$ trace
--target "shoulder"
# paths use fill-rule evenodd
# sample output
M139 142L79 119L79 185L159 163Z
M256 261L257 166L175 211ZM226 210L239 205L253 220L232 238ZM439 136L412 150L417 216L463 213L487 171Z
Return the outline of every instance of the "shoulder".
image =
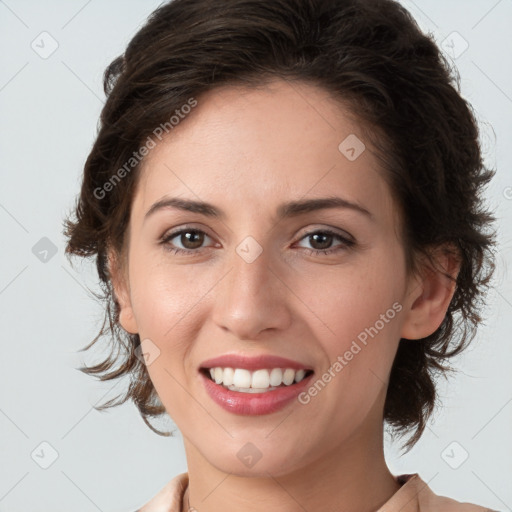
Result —
M407 490L409 494L417 496L417 508L418 512L429 511L434 510L438 512L497 512L485 507L471 503L458 501L448 497L440 496L433 492L427 484L422 480L418 474L414 474L400 490Z
M168 482L154 497L138 510L135 512L181 512L182 508L182 498L188 483L188 473L186 472L177 475Z

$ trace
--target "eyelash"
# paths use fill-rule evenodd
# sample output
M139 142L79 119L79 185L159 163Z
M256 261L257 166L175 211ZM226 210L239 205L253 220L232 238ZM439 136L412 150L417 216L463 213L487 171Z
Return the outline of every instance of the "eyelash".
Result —
M317 234L331 235L341 241L344 246L338 248L321 250L304 248L309 254L326 256L333 253L352 248L355 244L355 242L329 229L318 229L304 234L299 241ZM209 235L202 230L194 228L183 228L179 230L164 236L161 238L160 242L164 247L165 249L173 254L186 254L192 256L198 253L201 248L197 249L182 249L175 247L169 247L169 241L184 233L196 233L203 234L210 238Z

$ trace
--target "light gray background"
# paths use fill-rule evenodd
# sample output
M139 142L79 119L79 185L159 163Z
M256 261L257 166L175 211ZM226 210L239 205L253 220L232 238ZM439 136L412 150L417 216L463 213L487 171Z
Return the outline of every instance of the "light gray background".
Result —
M95 289L96 278L92 263L77 264L72 269L63 253L62 221L78 192L82 167L94 140L98 118L104 99L101 83L104 67L120 53L159 1L34 1L0 1L1 64L0 69L1 182L0 195L0 313L2 332L2 356L0 360L0 511L132 511L147 501L171 478L187 468L179 431L174 438L161 438L148 429L131 403L100 414L91 405L113 396L126 382L101 384L75 370L85 359L77 352L94 337L102 319L102 311L86 290L87 285ZM502 510L512 510L512 378L510 373L512 312L512 288L507 268L511 261L512 179L510 148L512 140L512 50L511 46L512 0L453 0L419 1L403 0L422 28L432 32L439 43L455 41L454 52L461 53L463 41L454 39L453 32L458 32L470 47L454 60L461 74L462 92L478 113L487 164L499 170L488 192L489 201L499 218L500 240L495 289L489 296L488 318L472 348L456 361L461 372L440 387L444 407L436 413L420 443L401 459L397 450L386 441L386 457L393 474L418 472L436 493ZM50 239L58 251L44 263L31 250L44 236ZM39 35L46 30L58 44L58 49L45 60L31 48L33 40L41 52L51 50L51 39ZM47 470L37 465L51 462L52 449L39 444L47 441L59 455ZM466 451L469 457L457 470L449 466L459 465Z

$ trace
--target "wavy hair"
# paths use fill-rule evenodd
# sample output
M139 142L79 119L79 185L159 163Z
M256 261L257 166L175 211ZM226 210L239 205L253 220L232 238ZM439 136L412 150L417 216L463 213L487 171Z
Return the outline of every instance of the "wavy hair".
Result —
M462 351L474 337L482 319L480 311L494 270L495 233L491 228L495 219L484 203L480 194L495 172L483 165L477 124L471 105L461 97L459 75L444 57L431 36L423 33L405 8L391 0L175 0L158 7L131 40L123 54L114 59L104 72L104 89L107 99L101 113L97 136L84 166L82 186L71 216L64 220L64 233L67 238L66 255L95 258L105 315L99 334L82 351L104 340L110 344L110 355L97 364L79 369L104 381L129 375L130 383L126 392L96 409L106 409L133 399L146 424L160 435L171 435L153 428L148 419L165 413L143 362L136 354L141 341L138 335L126 333L119 324L119 305L114 294L108 262L109 248L122 255L139 163L106 195L96 192L120 170L152 132L192 98L221 85L261 86L274 78L309 83L324 89L350 109L381 157L383 172L403 217L402 233L409 269L414 269L420 255L431 256L433 247L454 246L462 261L453 296L442 324L432 335L420 340L401 339L390 375L384 409L384 420L398 435L413 433L405 445L409 450L418 441L437 403L436 376L452 370L447 361Z

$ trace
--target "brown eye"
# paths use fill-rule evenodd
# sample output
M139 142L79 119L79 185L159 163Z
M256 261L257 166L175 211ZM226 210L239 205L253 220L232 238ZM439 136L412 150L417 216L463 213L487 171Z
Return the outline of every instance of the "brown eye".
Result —
M204 240L204 233L197 231L190 230L181 232L179 240L186 249L195 249L200 248Z
M309 235L309 238L313 246L313 248L317 249L322 250L330 248L333 241L333 235L326 233L318 232L313 234Z
M161 241L165 248L165 249L175 253L198 253L205 243L205 239L211 239L207 234L200 230L188 228L190 229L182 229L164 236Z
M350 248L355 245L355 241L349 238L349 236L345 237L340 234L330 230L325 229L308 233L302 237L301 242L306 239L312 248L304 247L303 248L310 253L318 255L324 255L345 250ZM334 240L339 240L340 242L337 247L332 248Z

